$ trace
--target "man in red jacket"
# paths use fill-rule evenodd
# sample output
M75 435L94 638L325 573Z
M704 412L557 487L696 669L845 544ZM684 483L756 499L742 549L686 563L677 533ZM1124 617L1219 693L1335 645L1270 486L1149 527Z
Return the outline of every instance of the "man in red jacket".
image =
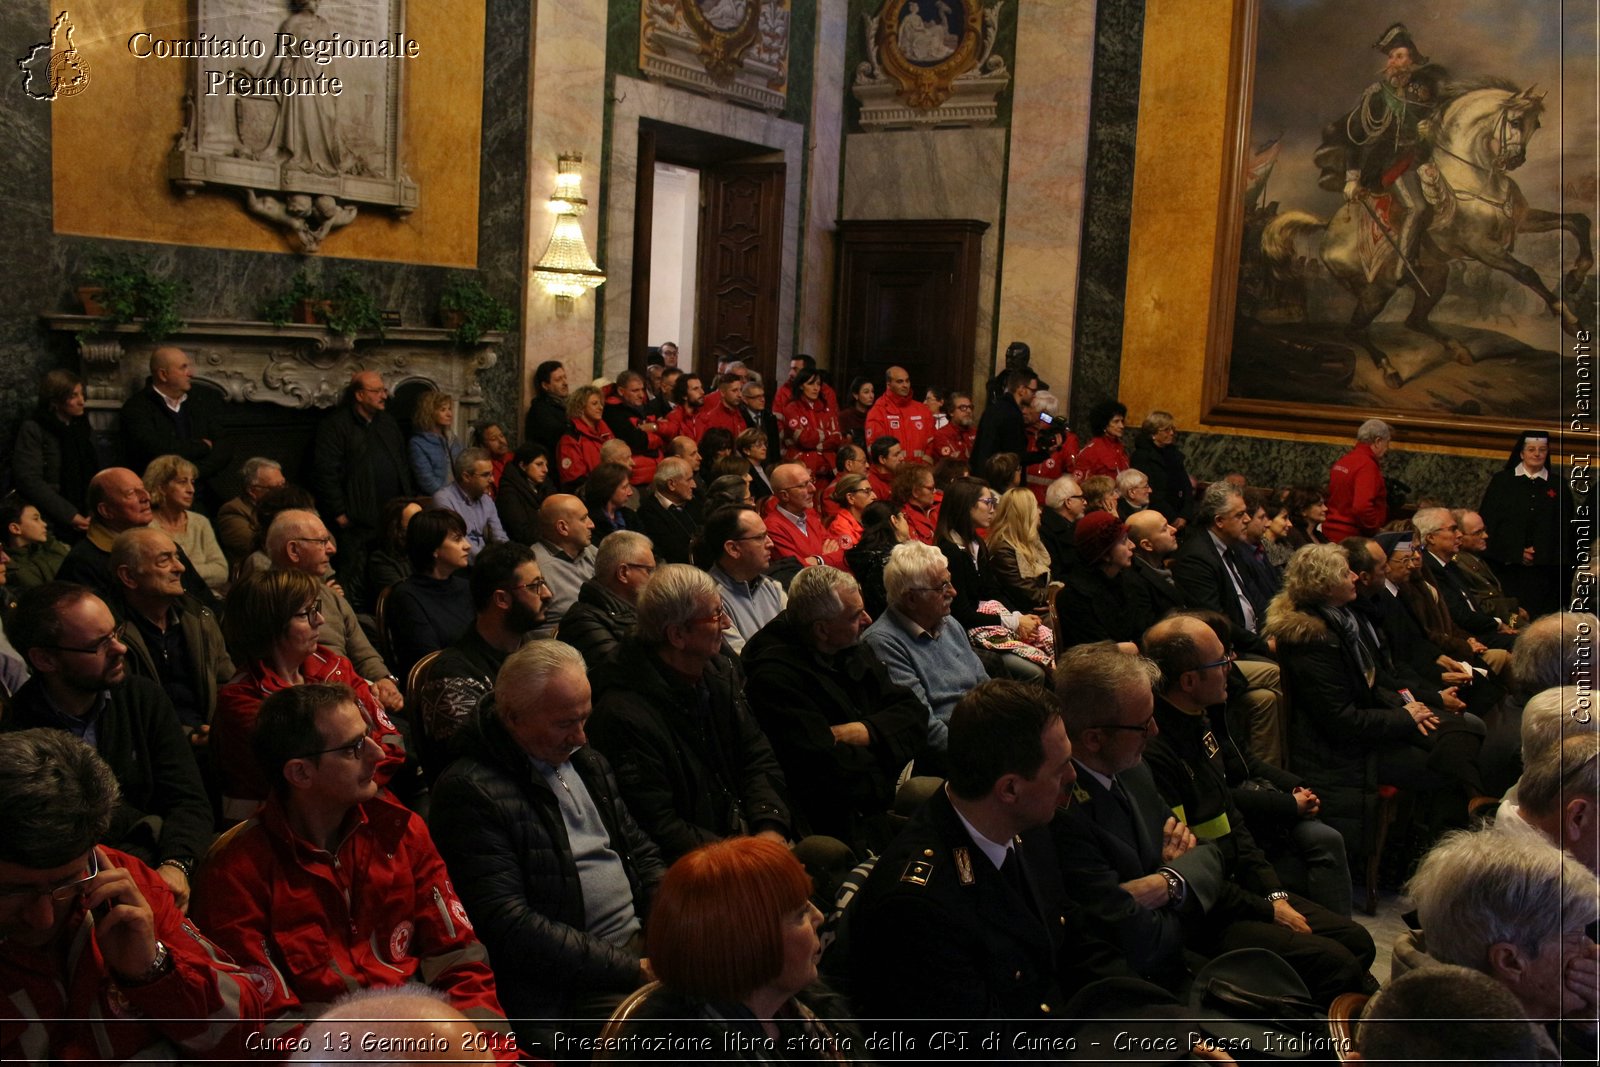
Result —
M109 1063L142 1060L172 1062L184 1056L226 1062L250 1060L251 1040L260 1040L261 999L250 975L227 959L180 913L168 886L136 857L96 844L108 833L120 795L116 777L93 748L61 729L20 730L0 737L0 920L0 1059L12 1063L90 1060Z
M790 463L778 466L772 473L775 506L766 517L767 531L773 543L775 557L795 557L804 567L825 564L838 568L845 569L843 550L812 506L815 493L815 483L809 470L801 463Z
M1378 463L1386 454L1392 442L1392 428L1381 419L1366 420L1358 429L1356 446L1332 465L1327 496L1327 515L1321 528L1328 541L1337 542L1351 536L1373 537L1388 520L1387 487Z
M265 999L270 1032L289 1033L351 988L423 982L444 993L460 1012L490 1028L505 1026L487 957L427 830L420 818L380 792L375 772L382 754L349 690L336 685L308 684L277 692L263 702L253 741L263 769L272 781L272 795L255 816L213 851L201 872L195 900L195 921L252 974Z
M940 458L932 454L931 443L935 430L933 414L927 406L912 397L911 381L907 369L893 365L886 373L886 393L876 401L865 422L868 443L880 436L894 436L906 450L907 458L931 464Z
M718 378L715 384L717 395L715 399L707 398L697 421L698 432L697 439L703 439L705 431L713 427L723 427L735 438L748 427L741 409L743 387L748 376L739 364L729 364L729 370Z
M972 395L963 391L953 391L947 398L949 421L932 436L929 447L935 461L948 458L969 459L976 436L975 411Z

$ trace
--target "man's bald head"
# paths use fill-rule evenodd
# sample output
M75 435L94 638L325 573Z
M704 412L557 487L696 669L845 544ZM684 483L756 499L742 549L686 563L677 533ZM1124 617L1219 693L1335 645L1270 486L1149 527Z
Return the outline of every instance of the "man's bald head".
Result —
M87 503L91 518L101 523L114 533L135 527L148 526L153 519L149 496L139 475L127 468L113 467L101 471L92 477L87 488Z
M807 481L810 476L808 469L801 463L787 463L780 465L774 469L771 475L771 482L775 492L781 492Z
M479 1043L465 1038L478 1028L440 993L428 987L412 984L398 987L365 989L342 998L303 1030L307 1048L295 1055L291 1062L303 1064L366 1062L411 1065L441 1062L466 1063L493 1063L487 1048L473 1049Z
M542 539L571 552L580 551L592 542L593 521L589 518L587 507L579 497L569 494L554 494L544 501L539 510L539 532Z
M192 366L186 353L176 346L164 345L158 347L151 353L149 365L152 384L162 393L174 398L188 393L192 387Z

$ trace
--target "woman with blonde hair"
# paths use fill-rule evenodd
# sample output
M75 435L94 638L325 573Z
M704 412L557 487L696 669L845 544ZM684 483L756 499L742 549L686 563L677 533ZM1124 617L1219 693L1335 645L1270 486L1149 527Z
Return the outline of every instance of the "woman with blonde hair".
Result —
M1049 553L1039 536L1040 509L1032 491L1025 488L1012 488L1002 495L986 534L986 543L995 576L1013 603L1030 605L1035 610L1044 610L1048 600L1048 587L1051 580Z
M210 521L203 515L193 511L198 471L196 465L177 455L163 455L152 460L144 472L143 483L151 499L155 526L168 534L185 553L200 579L220 597L226 590L230 573L228 563Z
M413 416L413 431L408 447L411 464L421 493L430 495L453 481L453 464L463 449L463 443L451 433L454 420L454 399L449 394L430 389L421 394L417 401Z
M560 485L570 491L579 486L602 462L601 447L615 436L604 420L604 394L598 386L584 385L571 390L567 403L569 421L566 431L559 440L557 449Z
M862 517L867 507L876 501L876 494L866 476L862 474L846 474L839 478L832 487L831 497L840 507L829 526L829 532L839 541L841 548L847 550L859 543L863 530Z

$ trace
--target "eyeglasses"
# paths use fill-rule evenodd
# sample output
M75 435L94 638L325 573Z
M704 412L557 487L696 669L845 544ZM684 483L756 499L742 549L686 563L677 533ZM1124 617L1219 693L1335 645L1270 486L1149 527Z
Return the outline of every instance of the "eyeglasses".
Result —
M98 850L91 848L87 863L88 873L51 886L37 887L0 889L0 899L9 902L25 901L30 903L40 897L47 896L58 902L70 901L86 890L88 886L99 874Z
M764 531L758 534L744 535L737 537L729 538L730 541L765 541L770 540L770 532Z
M1113 731L1124 731L1142 734L1147 733L1154 722L1155 715L1153 714L1141 723L1136 725L1114 724L1097 724L1091 728Z
M785 492L803 489L812 489L815 485L815 480L808 480L778 491Z
M337 746L303 754L300 758L317 758L323 755L337 753L344 755L347 759L356 760L361 758L368 743L372 741L371 733L363 733L360 737L350 742Z
M111 632L97 640L93 645L85 647L57 645L48 645L40 646L59 651L65 651L91 655L102 655L108 652L112 644L124 644L124 637L128 627L128 623L123 623L116 626Z
M318 606L313 605L291 615L291 618L299 618L304 620L308 625L317 626L317 621L326 618L325 614Z
M622 564L623 569L641 569L648 575L653 575L656 569L656 565L648 565L630 562ZM541 578L540 583L544 584Z
M992 495L986 495L980 497L977 502L981 504L985 504L991 507L995 506L999 501L999 497Z
M870 487L865 486L849 491L845 495L855 495L861 493L872 493L875 491Z
M1192 669L1196 671L1203 671L1220 667L1227 667L1236 661L1236 654L1232 652L1228 652L1223 658L1216 661L1201 664Z
M715 614L703 617L695 618L688 620L689 623L694 624L712 622L720 625L725 622L732 623L732 618L726 608L719 606Z
M330 535L326 535L321 537L304 537L290 538L289 541L320 544L324 547L331 550L335 548L336 543L334 538Z
M512 592L524 589L528 589L536 592L540 592L549 588L548 582L541 577L535 579L531 582L519 584L506 587L506 591ZM637 566L637 564L629 564L626 566Z
M914 592L935 592L942 593L947 591L954 592L955 588L951 581L947 580L936 586L916 587L912 587L907 591Z

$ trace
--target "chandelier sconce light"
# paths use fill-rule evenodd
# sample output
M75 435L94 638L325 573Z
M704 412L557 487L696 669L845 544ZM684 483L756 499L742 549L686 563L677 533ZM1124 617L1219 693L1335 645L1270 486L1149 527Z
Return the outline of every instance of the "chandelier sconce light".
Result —
M549 198L548 206L555 219L548 246L532 270L534 277L545 291L556 299L558 312L569 312L575 299L606 281L606 275L598 268L587 247L578 219L587 208L587 201L581 194L581 174L582 156L578 154L559 155L555 190Z

